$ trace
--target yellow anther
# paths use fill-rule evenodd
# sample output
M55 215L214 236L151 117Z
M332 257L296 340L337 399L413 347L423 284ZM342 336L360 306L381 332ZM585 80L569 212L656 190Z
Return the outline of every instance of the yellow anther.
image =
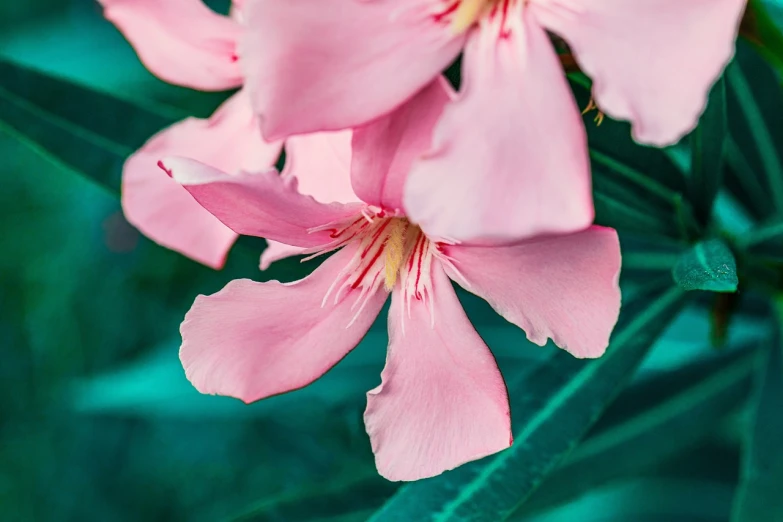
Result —
M452 29L456 34L460 34L472 26L492 0L459 0L460 3L455 12L452 24Z
M400 219L394 219L388 225L386 242L385 243L385 289L390 292L394 287L401 267L404 259L405 249L405 234L407 226L407 221Z
M594 116L594 121L598 127L600 126L604 119L604 113L599 109L595 103L593 98L591 97L588 104L582 112L583 115L593 110L597 111L595 118Z

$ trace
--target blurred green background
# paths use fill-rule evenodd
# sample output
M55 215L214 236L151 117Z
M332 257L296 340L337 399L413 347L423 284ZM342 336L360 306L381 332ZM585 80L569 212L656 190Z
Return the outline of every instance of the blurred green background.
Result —
M242 238L222 272L214 272L153 244L124 222L117 195L53 161L0 125L0 347L0 521L75 521L366 520L400 488L377 476L361 418L365 392L378 384L387 342L384 314L358 349L312 387L247 406L233 399L201 396L188 384L178 360L178 325L197 293L213 293L234 277L295 280L311 269L288 260L261 274L256 267L263 242ZM629 464L606 474L555 473L514 518L542 522L567 521L728 520L740 469L740 433L746 419L740 403L748 385L743 374L718 402L729 405L718 415L691 418L700 429L676 444L652 451L655 460L637 459L648 450L644 442L612 464ZM226 95L197 93L164 84L147 73L121 35L101 17L99 6L88 0L37 0L0 3L0 53L6 58L166 113L207 116ZM657 342L634 379L641 384L622 396L593 433L609 430L636 407L657 401L656 377L678 370L731 361L733 347L745 347L769 338L769 323L752 312L733 321L724 350L710 347L710 301L702 300L684 310ZM501 320L482 300L459 293L473 322L495 353L507 380L524 381L527 372L555 350L527 344L523 333ZM625 300L648 281L647 275L625 282ZM685 372L666 381L692 383ZM511 396L512 411L527 397ZM590 451L602 452L600 440Z

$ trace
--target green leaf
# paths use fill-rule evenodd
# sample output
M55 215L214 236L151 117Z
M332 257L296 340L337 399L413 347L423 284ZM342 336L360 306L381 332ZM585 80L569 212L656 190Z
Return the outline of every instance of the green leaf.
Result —
M729 118L732 138L738 145L732 156L727 157L730 163L736 163L744 170L748 170L764 184L765 192L764 199L770 202L775 210L779 212L783 211L783 164L778 152L783 135L783 131L776 116L780 113L781 105L780 86L769 70L766 64L742 46L738 46L738 58L727 70L725 75L729 88ZM759 203L752 201L742 201L747 207L751 208ZM741 153L742 161L738 161L736 151Z
M625 392L607 412L588 438L576 448L563 465L545 481L542 486L523 507L522 513L531 513L568 501L620 477L632 476L690 447L714 432L745 400L758 351L754 345L751 349L738 349L708 361L700 361L642 382ZM607 426L602 426L604 420L611 421ZM648 405L650 397L654 397L654 402Z
M756 258L762 258L773 261L779 262L783 262L783 217L778 216L761 223L745 234L737 239L737 243L741 248L745 249Z
M732 484L710 478L681 478L664 476L637 478L608 485L569 504L535 517L526 516L510 519L516 522L725 522L730 509L729 500L732 490Z
M672 270L673 277L676 283L685 290L703 290L717 292L736 292L738 283L736 262L731 251L723 241L718 239L712 239L695 245L682 254Z
M359 511L364 515L356 520L365 521L379 505L399 488L399 484L386 481L379 476L373 467L363 474L353 472L341 478L331 477L328 484L319 484L301 491L295 491L287 495L279 495L253 506L240 515L231 519L232 522L258 522L270 520L284 520L288 522L300 521L329 520L341 521L350 520L353 513Z
M746 212L757 219L762 220L775 213L774 208L768 192L758 174L758 170L751 164L751 160L740 147L736 140L730 135L725 142L726 185L731 192L743 206Z
M780 163L778 150L783 146L783 129L777 117L783 110L783 99L779 78L774 73L767 62L744 41L738 41L734 62L730 64L725 73L727 110L729 133L725 145L724 184L735 200L741 204L746 214L758 220L767 220L776 213L774 194L780 191L779 182L769 176L769 165L775 170L775 165ZM757 141L757 135L762 136L762 141Z
M0 88L0 130L27 145L38 153L57 164L75 171L91 179L112 193L119 194L121 182L122 166L126 158L133 151L68 123L41 112L21 99Z
M122 99L115 94L110 94L35 70L31 68L0 58L0 87L9 93L21 98L31 105L44 112L115 143L134 149L142 145L150 136L184 116L180 111L159 105L151 105L147 107Z
M710 220L714 200L722 184L723 174L723 167L724 145L727 132L726 96L724 79L720 79L712 89L707 107L697 127L690 136L691 150L691 169L688 186L688 198L693 206L695 215L702 227L706 227Z
M745 442L741 484L735 498L732 522L778 522L783 520L783 497L781 493L783 485L783 454L781 447L783 436L783 361L781 333L777 332L774 342L769 344L767 352L761 364L757 368L757 388L753 402L753 420L749 424Z
M623 253L622 268L625 273L631 270L660 271L670 271L679 259L679 253L648 251L644 249L639 251L626 251Z
M638 366L653 342L679 310L684 301L682 291L676 287L663 290L665 283L655 282L652 288L640 293L625 306L608 351L602 358L590 361L578 360L561 351L543 363L522 382L509 382L515 443L511 448L492 456L463 466L434 478L406 485L370 520L377 522L394 520L439 521L494 521L504 519L522 503L568 451L572 449Z
M749 41L776 70L783 79L783 34L780 27L775 22L775 11L779 19L783 8L776 0L750 0L746 9L746 18L752 24L751 28L753 33Z
M155 133L177 120L180 114L158 107L148 109L110 95L0 59L0 125L4 130L52 160L84 175L112 191L119 193L122 165L125 159Z
M638 198L618 195L617 190L613 192L606 190L599 179L594 177L594 201L596 216L595 220L597 224L614 228L621 232L632 233L670 240L678 240L680 235L676 224L671 221L660 219L659 213L651 213L639 208L636 204Z

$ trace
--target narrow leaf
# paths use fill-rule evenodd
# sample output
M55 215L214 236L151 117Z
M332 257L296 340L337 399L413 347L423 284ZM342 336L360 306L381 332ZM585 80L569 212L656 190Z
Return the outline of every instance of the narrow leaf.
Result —
M514 443L512 447L496 455L468 464L437 477L404 486L371 520L375 522L397 520L438 521L495 521L504 519L522 503L568 451L572 449L634 371L656 338L679 310L684 301L682 291L676 287L663 291L661 285L656 285L657 289L652 298L648 292L641 293L626 305L606 355L599 359L590 361L577 360L564 352L558 352L522 382L509 384L514 422Z
M89 178L113 192L119 192L122 166L125 159L155 133L175 121L180 115L160 107L149 109L67 80L48 75L0 58L0 123L5 131L29 145L48 158Z
M602 225L611 227L626 232L658 236L671 239L679 239L680 233L672 208L665 211L656 208L646 200L635 193L624 184L608 176L595 175L593 181L594 201L596 212L596 222Z
M30 105L45 113L118 144L134 149L139 148L151 135L186 115L163 106L146 107L77 83L41 72L25 66L0 58L0 88L24 100Z
M783 261L783 219L779 216L761 223L738 239L738 245L752 253L754 257L779 262Z
M730 498L733 487L731 483L716 480L710 477L688 478L678 478L663 476L653 476L624 481L608 485L569 504L535 517L522 516L510 519L515 522L726 522L730 509Z
M624 272L631 270L660 271L670 271L679 259L679 253L650 251L646 249L645 250L625 252L622 259L622 267Z
M742 20L741 33L762 55L776 70L781 79L783 79L783 34L780 27L774 22L773 10L776 10L779 18L783 9L780 3L773 0L750 0L746 9L746 13Z
M727 187L748 214L761 221L774 213L774 205L757 172L749 158L741 148L733 137L729 136L726 141L725 150L726 177L725 182Z
M688 186L688 198L693 206L695 215L702 227L706 227L709 222L714 200L722 184L723 169L724 144L727 133L726 96L724 79L720 79L712 89L707 107L697 127L690 136L691 150L691 171Z
M783 127L778 116L783 110L783 102L780 79L770 68L768 63L744 41L738 41L734 62L728 67L725 74L727 111L729 132L725 145L725 186L743 207L748 215L760 220L768 219L774 215L783 190L780 179L775 177L775 172L780 170L781 163L778 152L783 144Z
M719 356L716 360L701 361L635 385L621 396L617 403L604 416L608 421L617 410L629 410L630 415L605 427L600 427L573 451L563 466L553 473L524 506L521 512L532 513L577 497L620 477L638 474L645 469L688 448L716 430L745 400L758 352L755 347ZM643 407L650 397L655 397L655 403Z
M329 484L322 484L286 495L278 495L248 509L242 514L231 519L231 522L258 522L272 520L284 520L288 522L322 520L322 519L349 520L352 513L360 510L364 517L356 520L365 520L381 504L398 489L399 485L382 479L373 468L369 468L370 473L355 472L341 480L330 479Z
M736 262L731 251L722 240L714 239L696 244L681 255L677 263L672 270L673 277L676 283L685 290L703 290L717 292L733 292L737 290L738 283Z
M779 100L780 96L778 84L773 84L777 89L771 90L769 85L753 88L743 69L752 65L750 60L737 61L727 69L726 78L736 100L737 107L742 116L744 126L739 127L731 133L740 144L740 148L744 151L744 144L755 147L758 157L762 175L766 182L775 209L783 212L783 166L767 118L771 118L774 113L765 106L767 102L772 103L769 96L774 96L774 101ZM745 138L743 142L739 141L741 137ZM773 124L778 120L772 120ZM743 131L747 131L747 137Z
M735 498L732 522L778 522L783 520L783 453L780 448L783 440L783 361L781 333L778 332L773 343L769 345L766 356L757 368L757 388L753 403L753 418L746 436L741 484Z
M31 147L40 154L63 167L71 169L83 175L112 192L118 194L120 190L122 166L126 158L133 150L113 142L46 113L0 87L0 129Z

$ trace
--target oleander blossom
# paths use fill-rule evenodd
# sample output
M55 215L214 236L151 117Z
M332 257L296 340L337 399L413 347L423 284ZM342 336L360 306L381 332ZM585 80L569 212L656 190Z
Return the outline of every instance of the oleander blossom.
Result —
M266 141L262 138L245 89L241 89L217 109L209 119L188 118L157 133L127 160L123 168L122 205L127 220L146 235L160 244L213 268L220 268L237 235L193 200L176 182L161 174L156 165L161 157L179 155L193 158L230 173L267 169L274 165L283 147L283 141ZM237 44L243 29L240 0L233 0L231 16L223 16L212 11L199 0L99 0L109 21L113 22L133 46L143 64L156 76L173 84L206 91L226 90L241 87L244 81ZM352 195L346 174L349 165L341 153L350 142L350 131L333 133L320 133L292 138L285 142L287 160L283 175L300 178L300 190L324 202L343 201ZM271 243L260 263L262 268L291 250L288 246ZM312 163L319 164L318 178L308 177Z
M450 280L486 300L504 318L523 329L531 341L543 346L548 338L577 357L599 357L605 350L621 304L618 283L620 252L616 232L596 226L570 235L542 237L513 244L460 244L432 235L405 216L401 200L403 183L413 161L430 147L431 131L449 97L443 83L437 81L392 114L354 131L351 181L361 202L323 204L298 192L296 177L283 178L273 171L229 175L191 159L167 158L160 164L172 178L183 185L199 203L237 233L269 238L314 256L332 253L310 276L292 283L234 280L213 296L198 296L182 324L181 360L189 380L200 392L230 396L249 402L304 387L325 373L359 343L391 295L388 318L389 346L380 386L368 392L364 418L379 472L390 480L414 480L431 476L509 447L512 440L507 392L494 358L465 315Z
M506 240L579 230L593 221L586 136L580 114L547 32L555 33L568 42L581 69L592 78L594 101L608 116L631 121L636 140L658 146L673 143L694 127L705 105L709 89L733 54L735 39L745 0L267 0L247 4L248 31L243 41L248 88L266 137L275 139L300 133L355 127L387 113L424 87L463 51L461 92L457 100L448 106L435 130L433 153L414 164L404 198L409 215L432 232L462 240L491 237Z

